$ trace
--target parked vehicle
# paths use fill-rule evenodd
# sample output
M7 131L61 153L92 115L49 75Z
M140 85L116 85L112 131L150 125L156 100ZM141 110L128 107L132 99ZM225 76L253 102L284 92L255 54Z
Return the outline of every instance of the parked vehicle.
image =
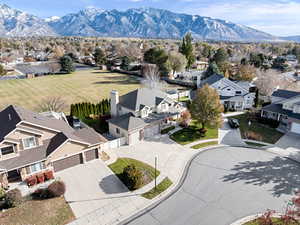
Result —
M228 122L230 126L230 127L234 129L239 128L240 124L239 126L239 123L237 119L234 119L230 118L229 120L228 118Z

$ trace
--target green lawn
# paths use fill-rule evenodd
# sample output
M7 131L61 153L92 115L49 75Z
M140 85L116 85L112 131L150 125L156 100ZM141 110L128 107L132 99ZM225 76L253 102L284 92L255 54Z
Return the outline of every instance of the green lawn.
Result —
M152 181L155 177L155 169L151 166L147 164L137 160L128 158L119 158L116 162L108 166L118 177L122 182L122 178L123 179L122 175L124 168L128 166L129 165L135 165L135 167L148 172L151 179ZM156 170L156 177L159 176L160 172L161 171ZM154 164L154 159L153 162Z
M150 190L150 191L143 194L142 193L142 197L149 199L153 199L154 198L158 195L166 190L172 185L172 181L167 177L168 178L165 178L162 182L157 185L156 189L154 188Z
M49 199L41 200L28 200L18 206L14 208L9 209L5 212L1 212L0 220L0 224L7 225L27 224L44 225L63 225L71 222L75 218L71 209L63 197L58 198Z
M244 142L248 145L258 147L262 147L266 146L266 145L258 143L250 142L246 141L248 142Z
M201 135L199 131L200 127L201 126L194 121L193 120L191 124L188 128L184 128L176 132L170 136L171 139L182 145L184 145L189 144L196 141L201 140L213 139L218 138L218 128L207 127L206 129L207 129L206 135L205 137L201 137Z
M299 225L299 222L293 222L289 223L281 222L278 218L274 218L272 219L273 223L271 224L276 225ZM258 222L260 221L256 220L253 220L255 221L251 221L244 224L245 225L260 225L263 224Z
M136 77L117 73L101 72L98 70L86 70L84 71L78 71L68 75L54 75L29 79L12 80L0 81L0 110L1 110L8 105L13 104L21 106L31 110L38 110L38 106L43 99L52 96L61 96L65 101L67 106L65 112L69 112L69 106L71 103L84 102L82 101L98 102L102 99L109 97L111 90L118 90L120 95L124 94L140 87L140 83Z
M213 141L209 142L198 144L194 146L193 146L190 148L197 149L198 149L210 146L217 145L218 145L218 141Z
M242 138L246 139L246 132L252 131L253 132L261 137L261 140L257 140L264 142L274 144L285 134L282 133L277 131L276 129L268 127L267 125L261 124L257 122L252 122L250 127L249 128L248 121L249 121L248 117L248 113L247 113L240 115L232 117L238 119L240 124L240 129L242 137Z

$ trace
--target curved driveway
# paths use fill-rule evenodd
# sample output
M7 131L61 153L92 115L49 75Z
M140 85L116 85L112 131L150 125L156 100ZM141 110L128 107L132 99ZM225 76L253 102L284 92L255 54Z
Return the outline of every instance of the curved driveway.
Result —
M186 178L183 184L176 193L166 200L140 217L130 222L131 225L227 225L243 217L270 209L282 211L287 202L293 195L295 189L300 187L300 168L299 164L284 158L279 157L265 151L245 148L223 147L216 149L207 151L200 154L193 160Z

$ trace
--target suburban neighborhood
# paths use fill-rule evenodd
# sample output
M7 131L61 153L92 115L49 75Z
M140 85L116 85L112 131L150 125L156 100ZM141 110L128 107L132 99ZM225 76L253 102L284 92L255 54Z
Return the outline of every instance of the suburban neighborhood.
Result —
M69 4L55 0L46 6L60 5L60 16L40 17L1 3L0 4L0 225L208 225L300 225L300 43L299 36L277 35L220 19L215 19L210 13L215 7L207 9L207 16L185 14L185 6L198 5L197 1L175 1L166 8L161 1L118 1L119 9L112 5L105 9L88 6L86 1ZM169 12L172 4L182 6L182 13ZM72 9L83 6L88 7L77 12L67 13L64 8ZM154 8L158 3L162 4L162 9ZM215 10L222 11L227 4ZM277 11L269 10L269 16ZM138 5L142 8L128 8ZM41 15L49 9L40 11ZM286 1L279 6L285 7Z

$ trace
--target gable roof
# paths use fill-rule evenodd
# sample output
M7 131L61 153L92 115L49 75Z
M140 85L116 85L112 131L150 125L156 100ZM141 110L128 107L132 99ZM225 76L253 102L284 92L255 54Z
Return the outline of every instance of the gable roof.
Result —
M161 103L162 100L168 98L168 96L165 92L153 89L145 88L140 88L136 90L135 90L124 95L119 97L119 104L129 109L134 111L138 111L141 109L141 105L147 106L150 107L154 107Z
M300 95L300 92L286 90L280 89L276 90L274 93L273 91L272 97L278 97L288 99L288 98L292 98L296 96Z
M215 75L212 75L207 78L201 82L201 86L204 86L206 84L211 85L225 78L223 75L217 74L213 74Z
M289 110L283 109L282 104L278 104L274 103L276 104L271 104L266 106L262 108L262 110L267 111L279 113L285 115L286 115L291 118L294 118L300 120L300 114L298 113L294 113L293 111Z
M134 116L132 113L128 113L121 116L117 117L114 118L109 120L108 122L119 127L128 131L144 127L146 124L141 118L135 117Z
M212 85L217 82L221 80L222 80L223 83L227 85L224 89L229 86L245 90L245 91L249 91L249 88L246 87L245 83L234 82L227 78L222 75L218 74L214 74L203 81L201 82L201 86L204 86L205 84Z
M42 115L38 113L23 109L24 108L10 105L0 113L0 124L5 124L5 126L0 126L0 142L2 142L7 135L18 127L17 125L22 122L22 124L25 123L31 124L35 126L41 127L55 131L58 133L63 133L68 139L80 142L86 144L94 144L95 140L91 141L94 143L90 143L91 139L88 138L81 133L83 132L76 132L68 123L63 120L59 120L54 118L50 118ZM107 140L103 137L99 139L99 143ZM92 132L96 133L97 132L93 131L88 131L90 136ZM79 134L81 135L76 135L76 133ZM95 137L95 134L92 135Z

